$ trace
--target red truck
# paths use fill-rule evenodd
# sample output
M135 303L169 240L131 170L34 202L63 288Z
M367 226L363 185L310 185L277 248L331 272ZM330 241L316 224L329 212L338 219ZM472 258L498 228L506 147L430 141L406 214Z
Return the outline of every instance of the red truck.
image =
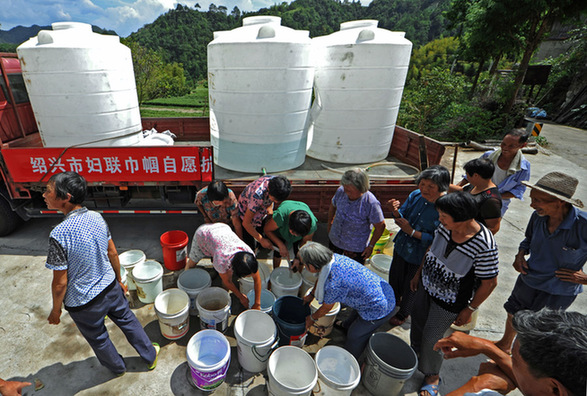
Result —
M195 193L213 179L222 179L238 195L247 184L260 175L225 170L213 164L212 148L209 142L209 121L207 117L187 118L142 118L143 130L154 128L160 131L169 130L177 136L176 145L159 147L132 146L126 147L77 147L49 148L43 147L16 54L0 53L0 213L0 236L7 235L16 229L21 221L36 217L55 216L57 212L46 209L42 194L50 175L64 171L75 171L87 178L89 190L87 207L105 214L176 214L195 213L197 209L194 203ZM441 143L419 134L396 126L388 161L401 167L406 165L414 169L411 176L372 177L371 190L383 203L392 197L403 201L415 187L413 175L417 169L439 163L445 150ZM326 220L331 198L339 184L342 171L350 165L323 164L308 157L305 164L295 170L280 172L292 180L293 190L290 199L306 202L322 222Z

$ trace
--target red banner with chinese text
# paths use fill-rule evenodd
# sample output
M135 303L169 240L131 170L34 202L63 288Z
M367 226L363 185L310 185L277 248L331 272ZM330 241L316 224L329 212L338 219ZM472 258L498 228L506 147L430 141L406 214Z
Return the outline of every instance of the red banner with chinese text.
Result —
M212 151L210 147L187 146L162 146L160 147L120 147L98 148L15 148L3 149L1 153L8 169L9 177L15 182L46 182L53 174L68 171L74 171L81 175L89 182L119 183L124 182L156 182L179 181L211 181L213 177L213 164Z

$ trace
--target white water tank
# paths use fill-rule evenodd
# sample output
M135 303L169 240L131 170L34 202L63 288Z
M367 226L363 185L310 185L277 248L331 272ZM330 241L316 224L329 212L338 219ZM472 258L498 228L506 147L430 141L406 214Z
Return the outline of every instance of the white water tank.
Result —
M342 23L339 32L313 39L313 47L316 57L315 98L312 110L312 125L308 136L311 141L307 154L317 159L339 163L364 163L378 161L387 157L390 148L409 64L412 43L404 38L404 32L393 32L377 27L378 22L374 20L360 20Z
M47 147L64 147L81 144L85 146L120 146L133 145L139 142L142 128L130 49L120 43L119 37L93 33L89 24L70 22L52 23L53 30L43 30L17 48L26 86L43 143Z
M297 31L280 25L282 18L269 16L257 16L243 19L243 26L229 31L215 32L213 41L208 44L208 71L211 141L214 151L214 163L226 169L248 172L260 172L263 167L268 173L295 168L304 162L307 142L307 131L314 73L314 66L311 60L311 42L308 31Z

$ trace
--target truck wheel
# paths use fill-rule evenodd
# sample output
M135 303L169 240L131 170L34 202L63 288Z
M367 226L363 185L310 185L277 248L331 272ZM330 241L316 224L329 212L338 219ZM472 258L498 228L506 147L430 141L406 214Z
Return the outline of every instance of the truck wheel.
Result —
M8 235L14 231L22 221L18 214L13 211L12 210L8 202L4 198L0 196L0 237Z

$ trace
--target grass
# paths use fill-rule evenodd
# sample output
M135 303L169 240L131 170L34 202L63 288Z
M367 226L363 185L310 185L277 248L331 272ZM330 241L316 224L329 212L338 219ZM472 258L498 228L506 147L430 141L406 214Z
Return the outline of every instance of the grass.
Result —
M151 100L144 103L140 106L140 112L142 117L204 117L209 115L208 94L208 89L202 85L198 85L191 93L183 96L177 97L160 98Z

